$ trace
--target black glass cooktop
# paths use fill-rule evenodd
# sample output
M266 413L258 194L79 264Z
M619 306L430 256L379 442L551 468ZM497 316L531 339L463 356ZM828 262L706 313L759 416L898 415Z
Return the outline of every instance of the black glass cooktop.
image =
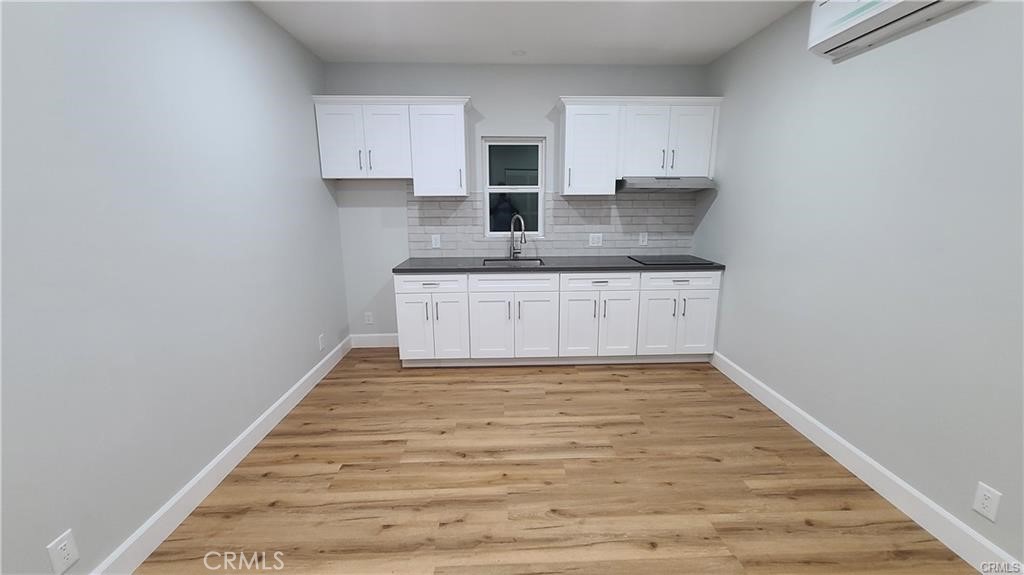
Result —
M690 265L708 265L713 263L709 261L692 255L640 255L636 256L629 256L629 258L644 265L654 266L661 265L681 266Z

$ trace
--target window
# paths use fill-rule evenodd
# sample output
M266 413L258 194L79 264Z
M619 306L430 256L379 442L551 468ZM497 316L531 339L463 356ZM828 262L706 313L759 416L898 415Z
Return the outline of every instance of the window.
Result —
M483 142L483 156L485 163L484 216L486 233L490 236L508 236L513 215L518 214L524 219L526 231L540 235L543 231L543 138L485 138Z

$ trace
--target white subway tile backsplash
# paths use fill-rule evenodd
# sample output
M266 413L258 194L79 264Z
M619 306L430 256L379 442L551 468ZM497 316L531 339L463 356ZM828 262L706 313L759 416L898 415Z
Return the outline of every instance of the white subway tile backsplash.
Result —
M626 255L636 253L687 253L691 251L693 234L696 224L695 197L675 192L633 193L608 197L566 198L550 192L545 199L545 237L536 239L530 237L524 253L528 255ZM486 238L483 231L482 194L475 193L464 199L414 197L410 191L407 196L407 215L410 256L417 257L461 256L500 256L507 253L508 238ZM588 247L590 233L602 233L604 246ZM431 249L432 234L442 234L442 249ZM638 246L638 234L641 230L649 233L648 246Z

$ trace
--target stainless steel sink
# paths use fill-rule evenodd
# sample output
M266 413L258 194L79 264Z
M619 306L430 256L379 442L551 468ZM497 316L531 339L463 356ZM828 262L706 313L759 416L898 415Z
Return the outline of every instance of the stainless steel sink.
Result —
M525 268L539 267L544 265L542 258L522 258L518 259L500 258L493 258L489 259L485 258L482 265L489 267Z

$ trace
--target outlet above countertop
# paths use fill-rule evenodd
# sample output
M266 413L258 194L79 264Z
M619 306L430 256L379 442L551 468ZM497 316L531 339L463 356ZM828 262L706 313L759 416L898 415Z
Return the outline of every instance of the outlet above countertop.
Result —
M497 265L485 265L484 260L495 260L501 258L487 257L427 257L409 258L391 269L394 274L440 273L498 273L547 272L606 272L619 271L632 272L645 271L649 272L664 271L696 271L725 270L725 265L707 260L707 264L653 265L644 265L626 256L550 256L541 258L543 265L518 267Z

